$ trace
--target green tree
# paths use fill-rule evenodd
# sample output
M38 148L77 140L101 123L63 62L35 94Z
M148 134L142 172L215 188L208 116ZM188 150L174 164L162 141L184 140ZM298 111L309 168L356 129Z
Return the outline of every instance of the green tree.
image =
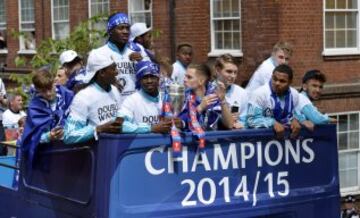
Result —
M36 69L45 65L49 65L52 73L55 73L59 66L59 56L62 51L70 49L75 50L85 61L90 50L100 46L104 43L106 35L106 22L104 22L108 15L99 15L91 18L77 25L67 38L60 40L56 40L49 38L44 40L39 43L36 49L36 53L30 61L28 61L23 57L19 56L15 58L15 64L19 67L31 66L31 68ZM31 81L31 74L20 75L18 74L12 73L9 78L18 84L17 88L8 91L21 93L25 98L27 97L24 91L28 90L24 86L30 87ZM12 32L13 37L18 37L25 35L20 32Z

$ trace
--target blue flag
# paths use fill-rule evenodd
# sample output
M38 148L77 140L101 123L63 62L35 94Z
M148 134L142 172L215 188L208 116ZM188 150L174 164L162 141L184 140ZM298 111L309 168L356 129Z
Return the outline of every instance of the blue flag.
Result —
M41 138L42 133L55 127L56 126L63 126L67 115L67 111L71 102L73 98L73 93L61 86L56 86L56 109L53 111L50 106L49 102L44 99L38 95L34 95L29 105L27 113L27 117L23 134L20 142L22 151L27 156L28 162L28 166L31 167L35 156L36 150Z

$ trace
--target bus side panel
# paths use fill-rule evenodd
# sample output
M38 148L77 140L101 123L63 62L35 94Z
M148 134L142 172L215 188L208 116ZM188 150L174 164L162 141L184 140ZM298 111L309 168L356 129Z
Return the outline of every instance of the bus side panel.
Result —
M219 132L207 133L207 144L204 152L199 151L196 140L189 134L184 136L181 156L175 157L169 146L170 142L169 137L154 135L130 135L119 137L110 135L106 135L101 138L99 146L98 166L99 176L96 183L105 189L97 191L97 217L258 217L264 216L277 217L339 217L339 191L336 134L335 125L319 126L314 133L303 132L301 137L297 139L275 140L272 130L254 130Z

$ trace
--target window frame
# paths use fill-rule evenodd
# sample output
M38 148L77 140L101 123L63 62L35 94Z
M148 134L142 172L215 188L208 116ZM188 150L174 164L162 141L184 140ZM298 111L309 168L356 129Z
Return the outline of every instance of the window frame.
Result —
M18 8L19 28L19 32L24 32L22 28L22 24L33 24L35 28L31 29L26 29L25 33L26 32L30 32L32 31L36 33L35 19L35 0L33 0L33 5L34 21L28 21L22 22L22 14L21 9L22 11L21 2L23 0L18 0ZM36 34L35 35L35 49L26 49L24 36L20 35L19 40L19 49L17 53L20 54L35 54L36 52Z
M65 20L54 21L54 1L56 0L51 0L51 21L52 35L52 39L54 40L61 40L65 38L57 38L55 36L55 26L54 24L68 23L69 33L70 34L70 1L68 0L68 6L67 4L68 10L68 18L69 19ZM65 36L67 37L70 35Z
M359 41L360 33L360 1L358 0L357 1L357 9L326 9L326 0L323 0L323 50L322 55L325 56L337 56L356 55L360 55L360 39ZM357 20L356 29L356 35L357 33L356 41L357 47L351 48L326 48L326 40L325 42L326 34L326 12L351 12L349 11L357 12L357 17L356 22Z
M132 14L143 14L150 13L150 26L148 27L152 28L153 26L153 1L155 0L151 0L150 7L150 9L148 10L133 11L132 8L132 4L130 4L136 1L134 0L128 0L128 16L131 24L133 24L134 23L132 19ZM144 2L146 0L139 0Z
M4 18L5 18L4 22L0 22L1 26L0 24L0 31L4 31L7 35L7 20L6 17L7 19L6 6L6 1L4 0L0 0L4 2ZM4 54L8 53L7 44L6 47L2 49L0 49L0 54ZM7 41L7 37L6 35L4 36L3 36L6 43ZM1 25L5 26L2 29Z
M360 111L345 111L347 112L330 113L329 116L338 118L339 116L344 115L350 116L352 114L357 114L358 116L358 120L359 140L359 144L357 149L351 149L339 150L339 136L338 138L337 136L338 154L339 160L340 160L340 155L342 154L351 153L356 153L357 157L357 169L358 173L357 178L357 186L347 187L342 188L339 184L341 196L345 196L350 194L355 195L360 194ZM347 129L345 132L348 134L352 131L351 130L349 126L349 121L348 123ZM339 134L339 124L338 122L336 127L337 135L338 136ZM339 161L339 183L340 181L340 161ZM340 131L343 133L345 131Z
M93 15L91 12L92 0L88 0L88 18L90 18L94 16L98 16L97 15ZM111 1L110 0L106 0L108 3L108 10L110 14L110 5ZM100 5L99 3L98 5Z
M216 49L215 46L215 29L214 20L234 20L238 18L236 17L230 17L214 18L213 14L214 10L214 0L210 0L210 27L211 49L209 53L208 54L209 57L216 57L226 53L230 53L232 56L237 57L243 57L242 46L242 17L241 19L242 13L241 14L242 4L242 0L239 0L239 17L238 17L240 21L240 48L238 49Z

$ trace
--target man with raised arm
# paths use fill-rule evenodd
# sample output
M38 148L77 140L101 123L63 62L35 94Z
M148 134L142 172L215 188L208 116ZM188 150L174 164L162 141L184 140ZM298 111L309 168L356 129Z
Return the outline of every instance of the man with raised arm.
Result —
M134 48L133 43L129 42L130 29L130 25L127 14L122 13L115 13L108 18L107 30L108 38L109 36L107 43L103 46L97 49L102 53L107 53L112 56L116 64L116 68L118 72L114 84L121 92L121 96L127 96L135 92L135 72L134 67L135 61L141 60L141 54Z

